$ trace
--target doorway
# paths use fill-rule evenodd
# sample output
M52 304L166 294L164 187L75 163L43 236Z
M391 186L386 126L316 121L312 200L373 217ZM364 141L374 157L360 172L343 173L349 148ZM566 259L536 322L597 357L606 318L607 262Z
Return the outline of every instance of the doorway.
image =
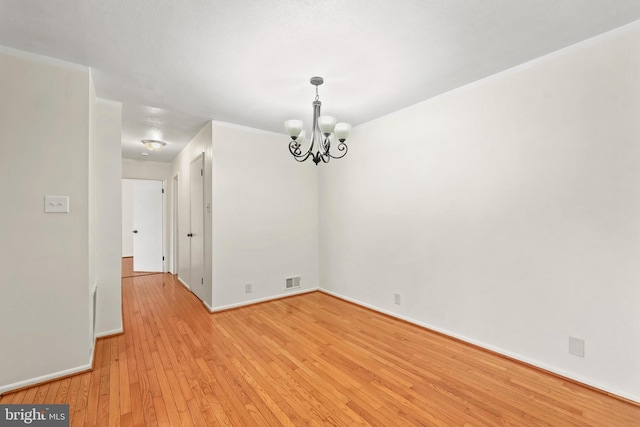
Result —
M123 209L122 215L123 233L123 245L122 252L123 258L132 257L132 272L164 272L163 243L163 203L164 187L162 181L154 180L122 179Z

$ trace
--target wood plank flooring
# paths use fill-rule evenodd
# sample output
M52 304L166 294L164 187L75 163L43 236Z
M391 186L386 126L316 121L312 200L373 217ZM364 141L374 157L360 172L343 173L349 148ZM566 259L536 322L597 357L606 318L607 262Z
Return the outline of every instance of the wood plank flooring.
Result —
M70 403L71 426L181 426L479 426L510 425L521 426L640 426L640 407L622 401L417 327L316 292L210 315L200 302L168 273L123 279L124 335L98 340L94 371L2 396L1 403Z
M142 276L152 274L159 274L156 272L134 272L133 267L133 257L122 257L122 277L124 278Z

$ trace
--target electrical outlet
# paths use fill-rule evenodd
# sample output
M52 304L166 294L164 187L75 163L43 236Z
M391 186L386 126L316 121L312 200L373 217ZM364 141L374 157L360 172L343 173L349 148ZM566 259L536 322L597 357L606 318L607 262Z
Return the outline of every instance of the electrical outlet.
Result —
M401 305L401 294L399 293L394 293L394 303L397 305Z
M245 292L247 293L251 293L252 291L252 284L245 284Z
M45 198L45 206L44 213L69 213L69 196L54 196L46 195Z
M569 353L576 356L584 358L585 356L585 341L582 339L570 336L569 339Z

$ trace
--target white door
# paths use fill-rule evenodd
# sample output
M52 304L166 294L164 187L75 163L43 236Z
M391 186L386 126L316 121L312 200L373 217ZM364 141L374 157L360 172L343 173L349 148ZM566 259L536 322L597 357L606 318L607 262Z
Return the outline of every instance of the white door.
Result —
M188 234L190 245L190 280L189 284L190 288L203 302L205 297L204 290L204 188L204 155L200 155L190 164L190 230Z
M163 188L162 181L136 180L133 183L133 231L134 235L133 248L133 271L152 272L163 272L162 235Z

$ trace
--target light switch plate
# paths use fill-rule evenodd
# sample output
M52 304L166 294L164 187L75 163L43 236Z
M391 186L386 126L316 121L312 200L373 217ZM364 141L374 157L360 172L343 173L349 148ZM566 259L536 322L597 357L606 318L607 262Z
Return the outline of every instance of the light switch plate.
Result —
M44 208L45 213L69 213L69 196L51 196L47 195L45 198L45 210Z

